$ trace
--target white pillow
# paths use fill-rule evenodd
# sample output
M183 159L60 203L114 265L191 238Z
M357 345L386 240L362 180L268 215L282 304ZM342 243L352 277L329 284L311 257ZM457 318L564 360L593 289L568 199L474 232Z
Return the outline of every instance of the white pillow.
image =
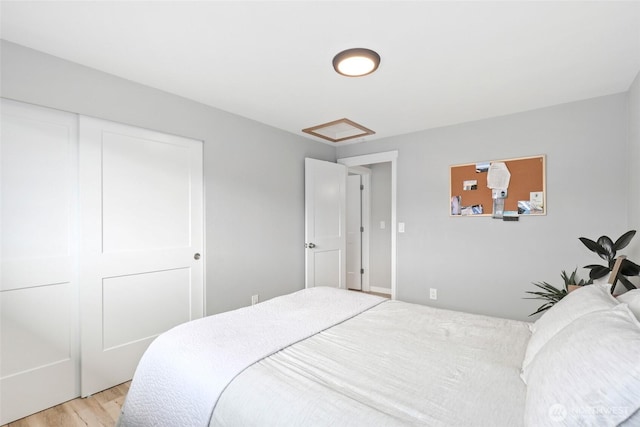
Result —
M640 407L640 323L630 311L625 303L614 308L591 313L576 320L553 337L542 349L531 364L525 406L525 426L556 426L561 425L578 426L616 426L632 417Z
M622 294L617 297L617 300L621 303L626 303L629 307L629 309L635 314L636 318L640 319L640 289L633 289Z
M618 302L610 293L610 284L594 284L585 286L570 293L543 314L532 326L532 335L528 343L522 366L522 380L528 384L528 366L543 346L557 333L573 321L586 314L596 311L614 307Z

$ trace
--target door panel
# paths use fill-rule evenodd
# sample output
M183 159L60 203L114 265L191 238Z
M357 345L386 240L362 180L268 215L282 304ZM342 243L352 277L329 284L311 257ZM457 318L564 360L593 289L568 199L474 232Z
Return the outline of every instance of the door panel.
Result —
M10 291L5 293L2 300L3 330L2 340L3 348L12 349L24 348L24 351L7 352L2 361L3 376L13 376L29 370L36 366L43 366L56 364L70 359L69 345L71 338L69 327L72 313L68 311L68 303L73 297L69 283L37 287L31 287Z
M189 246L191 238L190 233L190 145L180 145L108 132L102 134L102 157L103 249L104 253L169 248L179 248Z
M0 424L4 424L75 397L79 396L78 365L78 319L76 272L74 268L75 248L77 170L77 116L71 114L2 99L1 148L1 203L0 228L1 241L0 298Z
M69 235L70 231L69 214L72 188L70 182L72 167L72 149L75 143L72 139L75 133L75 121L73 115L57 112L38 110L38 117L24 117L24 114L31 114L26 106L17 106L3 101L2 138L4 142L2 149L3 162L2 171L5 185L2 189L4 206L2 246L9 259L21 259L46 258L60 256L68 256L70 249ZM9 106L9 111L4 111L4 105ZM46 117L48 112L52 117Z
M306 287L321 286L328 286L345 288L346 276L346 241L345 224L346 180L347 172L345 166L315 159L305 158L305 237L307 246L306 253L306 274L305 283Z
M82 211L81 228L82 233L80 259L82 340L81 393L86 396L130 379L143 352L157 335L176 325L203 316L203 259L195 260L194 253L203 253L202 142L91 118L80 117L80 206Z
M106 278L103 281L103 321L104 335L103 350L108 350L121 346L152 338L178 324L186 322L190 319L190 271L186 268ZM152 314L161 314L157 318L139 315L150 303L155 309Z
M341 283L341 276L340 261L341 252L337 250L321 251L323 250L315 250L313 253L313 261L315 265L314 286L320 286L341 287L336 284Z

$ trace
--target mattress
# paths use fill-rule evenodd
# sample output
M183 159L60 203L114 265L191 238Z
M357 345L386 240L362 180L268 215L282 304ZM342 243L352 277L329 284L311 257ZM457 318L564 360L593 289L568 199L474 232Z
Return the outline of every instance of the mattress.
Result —
M263 302L257 305L215 315L182 324L162 334L153 341L139 362L117 425L121 427L171 426L207 426L218 398L230 381L252 364L288 346L353 317L386 300L382 298L331 288L322 287L304 290Z
M530 331L528 323L444 310L395 301L389 301L372 308L349 320L284 349L254 364L231 382L218 401L211 422L211 426L318 425L361 426L384 425L474 426L519 426L523 424L526 388L519 375Z
M157 338L144 355L137 369L118 424L122 427L169 426L336 425L413 425L518 426L523 424L526 389L519 375L530 333L529 323L457 312L383 299L359 293L329 288L312 288L281 297L250 307L197 320L177 327Z

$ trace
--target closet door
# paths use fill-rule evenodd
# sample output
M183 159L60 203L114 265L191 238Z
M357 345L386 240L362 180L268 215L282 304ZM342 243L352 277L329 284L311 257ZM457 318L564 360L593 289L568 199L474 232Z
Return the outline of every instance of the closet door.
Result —
M80 269L81 331L81 394L85 396L131 379L139 359L152 340L159 334L178 324L203 316L203 203L202 142L81 116L80 121L80 184L81 240L79 260Z
M0 228L1 243L0 298L0 425L79 396L78 363L78 315L75 263L77 167L77 115L10 101L2 99L0 151L1 163L1 205Z

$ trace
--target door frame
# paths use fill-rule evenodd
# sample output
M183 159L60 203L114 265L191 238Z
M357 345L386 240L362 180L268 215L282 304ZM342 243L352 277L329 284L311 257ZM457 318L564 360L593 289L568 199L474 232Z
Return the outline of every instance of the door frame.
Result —
M390 162L391 164L391 260L391 299L394 300L397 298L397 214L397 166L398 150L382 152L337 159L337 163L343 164L349 168L373 164Z
M361 196L361 226L365 227L362 233L361 248L361 267L364 271L362 278L362 291L366 292L370 292L370 230L371 224L370 215L371 215L370 194L371 170L361 166L348 167L348 173L360 175L361 179L361 183L364 187L360 194Z

